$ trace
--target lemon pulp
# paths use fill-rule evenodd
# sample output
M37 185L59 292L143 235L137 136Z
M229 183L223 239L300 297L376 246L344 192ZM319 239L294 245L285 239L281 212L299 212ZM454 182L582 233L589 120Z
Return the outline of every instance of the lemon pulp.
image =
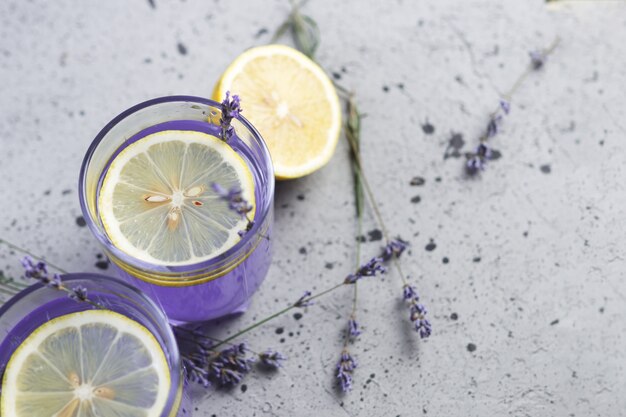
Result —
M164 353L155 337L142 325L121 314L106 310L90 310L62 316L46 322L27 337L9 359L4 375L0 400L0 412L1 416L22 417L160 417L166 404L170 387L170 372Z
M240 95L245 116L259 130L267 144L273 161L276 178L281 179L297 178L311 173L326 164L332 156L337 145L341 124L341 112L338 97L334 87L322 68L297 50L283 45L268 45L249 49L236 58L225 71L215 87L213 96L216 101L221 101L227 91Z
M214 136L202 132L187 130L166 130L146 136L127 146L114 158L105 175L99 194L98 205L99 215L106 232L114 245L131 256L158 265L182 265L196 263L215 257L232 247L241 237L239 233L247 228L248 220L254 219L254 209L245 217L230 208L228 203L215 192L212 184L218 184L225 189L239 189L244 199L254 207L255 201L253 176L246 163L238 153L226 143Z

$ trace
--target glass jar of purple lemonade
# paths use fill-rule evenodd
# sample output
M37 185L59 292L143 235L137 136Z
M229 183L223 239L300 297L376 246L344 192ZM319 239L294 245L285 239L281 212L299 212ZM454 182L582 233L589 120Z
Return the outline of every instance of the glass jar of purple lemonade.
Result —
M9 416L60 415L120 415L133 411L155 417L180 417L191 416L191 403L184 380L182 365L176 340L164 312L147 296L119 279L93 274L69 274L61 277L62 286L68 289L80 288L90 302L71 300L65 291L55 290L41 284L35 284L20 292L0 308L0 414Z
M157 301L173 323L204 321L245 310L252 295L263 281L271 264L274 185L273 169L268 149L260 135L246 119L239 116L233 119L234 135L225 143L220 137L221 105L211 100L187 96L173 96L150 100L126 110L106 125L91 144L84 159L80 175L79 190L81 207L88 226L102 245L121 277ZM249 207L244 215L233 206L233 195Z

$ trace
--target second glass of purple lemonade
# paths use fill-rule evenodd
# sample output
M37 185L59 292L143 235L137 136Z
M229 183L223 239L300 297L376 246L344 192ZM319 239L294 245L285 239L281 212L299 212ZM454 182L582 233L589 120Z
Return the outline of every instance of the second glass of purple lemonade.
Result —
M199 97L173 96L150 100L126 110L106 125L91 144L82 165L79 187L80 201L85 220L121 277L154 299L164 310L173 323L183 323L204 321L245 310L251 297L263 281L271 264L274 186L274 173L268 149L260 135L246 119L240 116L233 119L234 135L224 142L222 134L220 103Z
M79 302L69 298L66 292L49 288L40 283L31 286L19 293L0 308L0 414L8 416L111 416L134 415L158 417L188 417L192 415L191 401L189 397L177 343L165 313L147 296L119 279L95 274L69 274L61 277L61 285L67 289L80 288L87 301Z

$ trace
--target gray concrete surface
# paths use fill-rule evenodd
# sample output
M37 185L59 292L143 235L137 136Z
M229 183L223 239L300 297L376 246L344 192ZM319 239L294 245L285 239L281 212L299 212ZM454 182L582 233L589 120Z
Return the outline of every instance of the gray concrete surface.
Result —
M624 279L626 115L626 3L584 0L547 8L542 0L341 1L311 0L304 10L319 22L323 38L318 57L326 68L341 75L341 83L356 90L364 114L363 157L391 230L412 241L412 251L403 261L430 309L435 334L423 343L410 331L404 307L398 303L400 283L394 274L362 284L359 315L365 331L352 350L360 361L354 392L342 397L333 388L333 369L341 348L341 333L350 302L350 291L340 292L307 309L300 321L289 315L246 338L253 348L275 347L291 358L277 374L255 373L233 391L208 391L196 397L196 416L622 416L626 414L626 286ZM214 83L227 64L247 47L266 43L289 9L286 1L182 1L164 0L50 1L0 0L0 235L41 254L70 270L108 272L88 229L80 226L76 186L81 158L96 132L121 110L151 97L173 94L210 95ZM278 186L276 202L276 255L270 274L248 313L222 325L224 335L295 300L306 289L321 289L343 278L355 261L351 178L344 142L328 166L314 175ZM463 178L461 158L443 158L452 136L462 135L465 151L473 147L490 110L527 63L527 51L549 44L558 34L563 42L543 72L533 75L514 100L513 109L494 145L503 154L478 181ZM8 274L19 274L18 255L0 247L0 268ZM365 244L366 255L377 253L380 241ZM414 175L425 178L424 186L409 185ZM365 231L377 228L370 216ZM424 250L433 241L436 249Z

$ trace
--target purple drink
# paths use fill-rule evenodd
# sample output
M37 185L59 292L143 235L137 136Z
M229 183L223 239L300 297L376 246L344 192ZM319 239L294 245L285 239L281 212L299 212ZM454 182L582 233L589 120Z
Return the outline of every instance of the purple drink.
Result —
M63 277L63 285L69 288L80 286L85 288L91 301L101 304L104 308L96 308L90 304L69 299L65 292L51 289L38 284L22 291L0 308L0 372L3 384L0 390L0 403L3 414L24 417L35 415L63 415L74 416L78 410L99 409L100 402L118 410L128 410L139 404L149 411L147 415L162 417L182 417L191 415L190 401L186 393L178 349L166 316L148 297L118 279L89 274L70 274ZM138 374L131 369L157 369L150 363L141 362L142 355L126 355L123 359L110 352L136 351L135 346L145 347L147 356L164 359L158 366L167 378L160 379L159 397L152 395L139 400L140 392L135 390L136 398L132 398L132 384L123 384L136 379L139 384L150 384L149 375L160 375L157 371ZM63 340L74 334L81 334L75 343L64 344ZM31 397L39 392L45 392L44 401ZM133 344L141 339L150 341L147 345ZM74 363L75 367L68 367L67 363ZM124 366L115 367L124 361ZM123 325L114 327L115 322ZM46 373L46 369L55 371Z
M140 147L160 134L186 137L219 136L220 128L216 125L220 116L218 103L196 97L168 97L150 101L136 106L123 113L107 125L96 138L86 155L81 173L80 186L81 203L84 215L90 228L105 247L107 254L122 277L155 299L163 308L172 322L191 322L208 320L245 309L250 298L264 279L271 262L271 231L273 220L273 201L274 183L271 162L267 148L256 130L243 118L232 120L236 133L225 146L229 146L249 171L253 182L254 216L233 243L223 245L222 250L193 262L160 262L144 259L128 250L121 249L124 245L112 238L103 221L99 197L103 192L103 184L113 164L135 146ZM215 168L212 160L206 159L206 171L209 176ZM156 194L158 204L165 198ZM176 251L182 246L169 245ZM175 226L178 219L175 212L173 219ZM205 178L204 191L210 180ZM197 186L193 187L194 193L199 193Z

